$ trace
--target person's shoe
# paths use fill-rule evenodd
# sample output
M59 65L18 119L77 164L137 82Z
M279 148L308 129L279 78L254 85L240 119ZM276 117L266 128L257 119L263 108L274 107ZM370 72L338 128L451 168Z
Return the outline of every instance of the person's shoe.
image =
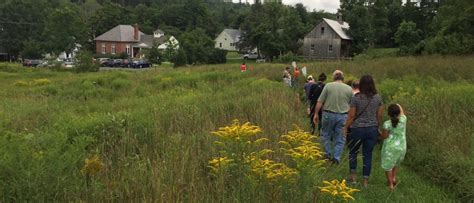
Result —
M340 163L340 161L334 158L332 158L331 161L333 165L339 165Z

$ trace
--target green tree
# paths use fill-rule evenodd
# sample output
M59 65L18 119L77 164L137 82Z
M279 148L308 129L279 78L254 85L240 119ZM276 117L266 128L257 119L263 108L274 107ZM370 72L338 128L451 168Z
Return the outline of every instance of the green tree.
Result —
M439 14L435 17L433 25L435 30L437 31L434 35L428 39L426 48L428 53L453 54L470 54L474 53L474 6L470 0L446 0L439 9Z
M85 20L81 18L80 12L78 7L72 4L59 8L57 8L52 11L48 17L46 23L45 31L44 35L46 40L45 45L46 43L47 50L53 53L58 54L65 51L67 55L71 54L74 49L75 49L77 44L82 44L86 42L87 38L87 30Z
M38 42L42 41L42 35L44 27L44 19L48 10L48 2L45 0L39 0L35 1L29 0L9 0L7 1L3 1L0 4L0 43L11 55L16 56L24 49L25 42L32 40L33 41Z
M158 48L159 44L155 42L152 47L148 52L146 55L148 60L152 63L155 64L161 64L163 58L161 53L159 49Z
M191 64L200 63L205 63L207 60L206 48L213 48L214 42L207 34L206 36L205 30L199 28L197 29L183 33L179 38L180 45L180 49L183 49L186 55L187 59L187 63Z
M41 45L39 41L33 40L28 40L23 43L23 48L20 54L23 59L40 59L42 58L43 50Z
M400 25L399 29L398 30L395 34L395 41L400 47L400 53L403 55L412 55L420 51L421 50L417 50L417 46L419 43L421 39L420 34L420 30L417 29L415 23L410 21L409 22L403 21Z
M341 1L341 7L343 15L350 26L349 34L353 37L353 41L352 50L353 54L357 54L362 52L368 48L374 40L374 34L369 13L368 8L361 3L352 3L350 2L344 5Z
M127 9L123 7L118 4L110 3L105 3L103 7L97 10L92 17L88 20L88 26L91 30L93 36L98 36L104 33L114 27L121 24L133 24L138 22L133 22L133 17L131 16L131 12Z

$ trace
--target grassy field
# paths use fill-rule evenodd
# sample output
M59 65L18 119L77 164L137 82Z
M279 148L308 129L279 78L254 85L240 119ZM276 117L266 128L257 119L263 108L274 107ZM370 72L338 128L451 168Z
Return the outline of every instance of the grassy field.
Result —
M210 132L231 124L234 119L250 122L261 127L263 132L257 137L270 139L262 148L279 149L280 136L294 129L293 123L308 129L302 93L285 87L280 80L284 64L253 64L254 70L240 73L238 64L193 67L176 69L160 68L137 72L117 71L79 74L36 69L27 69L11 64L0 64L0 94L2 104L0 110L0 201L168 201L217 202L242 201L329 201L316 191L322 180L343 179L348 173L346 160L339 166L323 165L327 169L319 171L315 178L317 185L305 193L293 188L285 188L284 184L253 182L241 182L242 177L217 178L211 174L208 161L224 152L215 143L216 139ZM472 103L474 99L474 57L423 57L419 58L393 58L339 62L327 62L306 64L311 74L330 73L336 68L344 70L347 78L356 78L368 73L374 76L385 103L399 102L406 108L409 120L408 133L408 154L401 170L398 189L391 194L386 188L384 175L379 162L379 145L375 152L373 173L369 188L352 186L361 190L354 195L357 202L444 202L467 201L474 199L474 165ZM269 158L293 165L276 153Z

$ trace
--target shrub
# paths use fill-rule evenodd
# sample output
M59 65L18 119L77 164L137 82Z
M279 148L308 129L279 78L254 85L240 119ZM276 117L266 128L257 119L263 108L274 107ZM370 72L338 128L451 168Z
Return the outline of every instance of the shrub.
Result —
M186 65L188 63L186 54L184 50L183 49L179 49L172 59L171 61L174 65L174 67L178 67Z
M75 68L76 72L98 72L100 67L99 64L95 63L91 52L85 51L80 51L77 56L76 61L76 66Z

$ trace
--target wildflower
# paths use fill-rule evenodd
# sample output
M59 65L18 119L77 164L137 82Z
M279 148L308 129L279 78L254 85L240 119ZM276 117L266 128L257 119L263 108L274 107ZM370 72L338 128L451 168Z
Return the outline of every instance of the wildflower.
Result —
M39 86L51 84L51 81L48 79L35 79L33 82L33 83L35 86Z
M346 184L346 180L342 180L341 182L338 180L332 180L331 182L327 181L322 182L326 185L323 187L319 187L320 191L324 194L327 194L337 198L337 197L341 198L346 201L351 200L355 200L353 196L351 195L355 192L361 191L353 188L348 187Z
M24 87L29 86L29 83L23 80L18 80L13 84L16 86Z
M272 160L266 159L261 159L251 158L251 164L252 172L253 172L258 176L263 178L269 181L275 181L290 180L290 181L294 180L295 176L297 173L295 169L290 168L286 165L282 163L278 163Z
M234 120L232 126L222 127L217 131L211 133L220 138L227 140L241 141L247 140L251 137L253 137L258 134L262 132L261 128L257 126L252 125L248 122L245 123L241 125L239 121L238 120Z
M101 172L104 167L104 165L99 156L97 155L93 155L92 157L88 158L85 159L85 163L81 171L83 175L89 176L93 176Z
M228 157L216 157L208 162L210 167L214 173L215 173L223 169L227 166L234 160L230 159L226 158Z

